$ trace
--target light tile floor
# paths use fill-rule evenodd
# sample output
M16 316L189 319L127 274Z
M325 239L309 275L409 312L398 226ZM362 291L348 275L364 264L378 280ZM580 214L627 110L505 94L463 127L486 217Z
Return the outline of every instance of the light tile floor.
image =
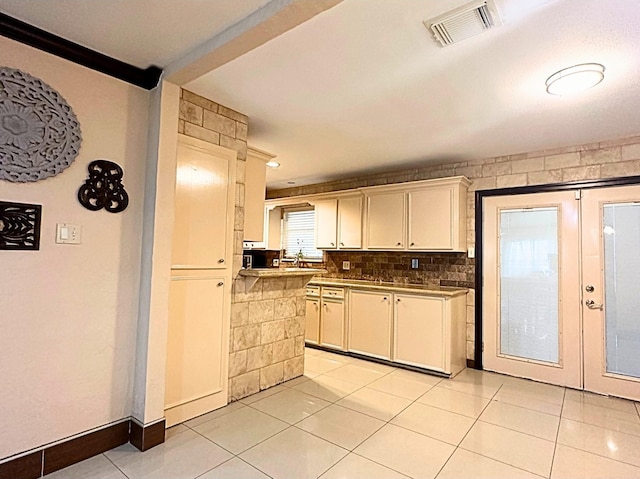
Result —
M167 442L142 454L128 444L48 476L53 479L265 479L362 479L555 478L640 478L640 404L470 369L448 380L316 350L306 351L306 375L167 430Z

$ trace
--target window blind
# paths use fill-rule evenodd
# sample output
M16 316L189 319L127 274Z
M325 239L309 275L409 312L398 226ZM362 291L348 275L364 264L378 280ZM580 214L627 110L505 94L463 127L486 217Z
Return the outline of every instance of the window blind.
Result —
M322 260L322 251L316 250L315 239L315 212L312 208L304 210L297 210L285 211L284 216L284 229L283 246L285 250L285 258L295 258L301 250L302 252L302 260Z

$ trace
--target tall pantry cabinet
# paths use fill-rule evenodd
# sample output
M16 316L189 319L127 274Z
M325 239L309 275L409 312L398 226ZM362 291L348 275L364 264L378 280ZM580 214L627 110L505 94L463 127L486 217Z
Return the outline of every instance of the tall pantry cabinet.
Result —
M169 314L165 400L165 416L168 427L227 404L228 374L228 360L234 203L236 152L179 134L177 162L172 264L169 298Z

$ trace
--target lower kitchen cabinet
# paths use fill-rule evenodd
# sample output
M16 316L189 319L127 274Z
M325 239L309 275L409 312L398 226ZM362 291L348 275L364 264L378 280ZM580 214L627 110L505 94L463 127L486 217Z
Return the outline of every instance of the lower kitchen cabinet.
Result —
M344 307L344 302L339 300L327 300L323 298L322 303L320 334L320 345L343 350L345 346L344 341L345 336L344 331L345 318Z
M395 293L394 298L394 336L393 361L438 371L450 374L455 374L466 367L466 358L465 354L466 338L465 328L466 316L466 295L449 298L443 298Z
M380 292L351 290L349 297L349 332L348 337L349 351L365 354L384 359L391 359L391 341L393 309L391 305L392 294Z
M320 324L320 298L307 298L306 303L306 316L305 337L305 341L314 344L319 344Z

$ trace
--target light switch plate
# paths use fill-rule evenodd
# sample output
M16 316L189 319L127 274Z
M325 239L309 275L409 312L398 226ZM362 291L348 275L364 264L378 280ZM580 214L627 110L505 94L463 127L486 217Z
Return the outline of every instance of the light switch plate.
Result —
M468 248L468 257L471 258L475 258L475 247L471 246L469 247Z
M56 243L61 244L81 244L81 235L82 229L80 225L76 225L64 223L58 223L56 230Z
M350 261L343 261L342 264L342 269L347 271L350 270Z

